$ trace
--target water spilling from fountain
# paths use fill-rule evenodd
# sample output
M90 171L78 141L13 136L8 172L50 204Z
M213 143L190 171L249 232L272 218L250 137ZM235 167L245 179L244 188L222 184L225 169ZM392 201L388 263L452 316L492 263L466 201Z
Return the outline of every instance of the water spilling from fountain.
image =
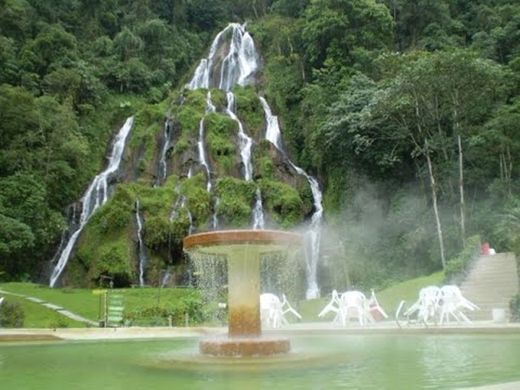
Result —
M229 230L195 234L184 238L184 247L190 256L215 256L220 262L224 257L227 265L228 307L228 336L218 339L213 338L201 340L199 345L201 353L216 356L263 356L289 352L290 346L289 339L281 337L262 337L260 314L260 271L261 257L270 253L297 249L302 243L302 238L298 234L280 231L264 230Z

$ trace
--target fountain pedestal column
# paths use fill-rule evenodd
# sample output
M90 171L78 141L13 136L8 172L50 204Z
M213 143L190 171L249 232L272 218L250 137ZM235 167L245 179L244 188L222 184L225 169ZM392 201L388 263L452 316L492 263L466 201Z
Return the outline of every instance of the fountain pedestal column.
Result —
M228 329L228 333L230 337L257 337L261 335L261 329L260 306L259 298L260 294L260 258L258 253L249 253L247 246L239 246L231 249L228 253L228 305L229 311L228 318L229 322Z

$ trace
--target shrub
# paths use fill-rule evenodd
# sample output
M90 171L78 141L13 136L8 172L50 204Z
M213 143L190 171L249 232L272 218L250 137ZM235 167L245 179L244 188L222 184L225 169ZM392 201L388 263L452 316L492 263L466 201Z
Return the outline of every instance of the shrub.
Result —
M219 219L225 226L232 227L239 227L248 226L250 223L252 208L256 189L254 183L230 177L218 178L216 185L216 193L220 199L220 203L218 209L218 215Z
M68 328L69 325L67 319L64 317L59 316L61 317L57 317L54 319L49 321L48 326L50 328Z
M170 224L167 217L159 216L152 216L146 220L144 231L145 230L144 238L146 246L148 247L157 249L163 246L168 244L170 233Z
M520 294L516 294L512 299L510 302L511 320L511 321L516 322L520 322Z
M466 240L466 244L462 252L457 256L449 260L446 265L444 283L453 283L459 279L464 279L473 259L477 257L480 252L480 245L481 243L480 236L476 235L471 237Z
M186 318L192 324L199 324L205 319L203 302L199 292L193 291L188 293L184 296L176 300L148 306L144 306L124 313L125 321L135 325L167 325L171 317L173 326L182 326L186 324Z
M282 227L287 228L295 225L303 221L303 213L304 209L302 200L297 190L286 183L264 179L263 179L259 181L261 187L262 195L265 201L264 206L271 214L274 220Z
M111 245L108 245L102 249L96 265L96 275L94 275L95 280L101 275L109 275L113 277L115 286L117 287L130 285L132 278L133 280L134 274L128 260L129 256L128 249L125 242L117 242Z
M25 314L21 306L18 302L10 302L6 300L3 304L0 305L0 327L11 328L21 328L24 324Z

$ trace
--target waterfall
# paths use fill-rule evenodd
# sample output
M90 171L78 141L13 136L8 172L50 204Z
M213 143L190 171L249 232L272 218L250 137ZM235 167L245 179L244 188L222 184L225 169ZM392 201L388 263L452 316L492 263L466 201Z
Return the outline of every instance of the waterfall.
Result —
M247 182L252 180L252 171L251 152L253 140L245 134L242 124L235 112L235 96L230 90L236 85L246 85L253 81L253 77L258 67L258 57L252 37L245 29L245 24L231 23L225 29L218 33L211 45L208 57L201 60L196 69L193 77L186 87L190 89L201 89L218 88L227 92L227 106L224 112L237 123L239 130L238 134L240 153L244 167L244 178ZM198 146L199 158L208 175L208 191L212 190L209 178L209 169L204 151L204 116L199 123L199 139ZM218 225L217 214L219 199L215 199L214 213L212 219L212 228L216 229ZM206 102L206 113L215 112L215 107L212 103L210 92L208 92ZM263 219L263 210L256 210L257 214L254 218ZM258 204L258 196L255 207L261 207L261 198Z
M172 274L171 269L169 266L165 271L163 276L161 280L160 287L163 288L169 283L172 277Z
M218 88L228 92L235 84L244 85L248 84L258 67L257 54L253 40L249 33L245 31L245 25L241 25L237 23L231 23L223 30L217 34L211 46L209 54L207 58L202 59L195 71L194 76L187 86L188 89L211 88ZM225 39L231 29L231 37L227 51L223 54L224 58L218 58L220 54L220 48L227 43ZM219 79L214 81L212 77L215 74L219 74Z
M244 133L242 125L235 112L235 97L230 91L235 84L244 85L251 81L258 68L257 55L253 40L249 33L245 31L245 25L231 23L225 29L218 33L211 45L208 57L201 60L191 81L187 86L188 89L211 88L218 88L227 92L227 102L226 114L238 123L240 152L244 168L244 176L246 181L252 180L252 171L251 154L252 140ZM289 160L283 148L282 139L278 119L272 112L266 100L260 97L267 124L266 137L286 158L288 162L298 174L304 176L309 183L313 196L314 209L308 234L307 264L306 268L307 280L307 298L314 298L319 296L319 290L317 282L317 266L319 255L322 219L323 215L322 196L317 180ZM258 188L253 214L253 228L260 228L264 225L261 194ZM209 170L203 152L203 118L200 123L199 130L199 158L209 174ZM208 179L208 192L211 187Z
M163 182L166 178L167 174L167 161L166 161L168 149L170 148L170 127L169 122L170 121L166 120L164 126L164 130L163 137L164 139L159 162L159 175L157 176L156 185L158 185Z
M323 214L322 197L322 193L316 179L309 175L302 169L294 164L292 161L287 158L288 163L295 169L297 173L305 177L310 185L313 197L314 212L311 218L310 228L306 234L310 237L306 241L308 244L306 260L306 269L307 283L306 298L311 299L319 297L319 289L317 281L317 267L319 259L320 244L321 238L321 227ZM277 116L273 115L271 110L266 100L260 96L261 103L264 109L267 126L265 138L269 141L283 154L287 157L282 145L281 138L281 133Z
M219 197L215 198L214 208L214 212L212 218L212 226L213 230L217 230L218 226L218 208L220 203L220 199L218 198Z
M78 227L70 237L60 254L54 257L58 259L51 274L49 285L53 287L63 271L68 261L73 248L81 232L94 212L108 200L108 181L119 169L126 144L127 138L133 125L134 117L129 117L123 126L119 131L114 140L107 168L95 177L81 199L82 209Z
M189 89L197 89L201 88L210 89L210 73L213 68L213 64L216 53L221 44L221 39L224 34L230 29L232 25L230 23L225 29L218 33L211 46L208 58L202 59L195 71L194 75L187 87Z
M253 213L253 229L264 229L265 222L264 221L263 205L262 202L261 192L259 188L257 188L256 193L256 199L254 208Z
M238 124L239 132L238 131L240 152L244 168L244 177L246 181L251 181L252 179L251 149L253 144L253 140L245 134L242 124L235 113L235 95L231 92L227 92L227 104L226 113Z
M266 134L265 138L269 141L274 145L275 145L278 150L285 154L282 144L281 139L281 132L279 126L278 118L272 114L271 110L265 98L261 97L260 96L260 100L265 113L265 117L267 125Z
M199 139L197 144L198 148L199 160L201 164L204 168L206 172L207 178L207 191L210 192L212 188L211 180L210 171L206 156L204 144L204 125L205 117L207 113L215 112L216 109L211 100L211 93L212 92L208 91L206 99L206 110L205 114L201 119L199 123Z
M207 191L210 192L212 187L211 183L209 166L207 162L205 153L204 144L204 117L200 120L199 127L199 139L197 144L198 148L199 159L201 164L204 168L206 172L207 178Z
M138 248L139 270L139 284L142 288L144 285L144 270L147 263L147 256L142 234L143 231L144 221L143 217L140 211L140 204L138 199L136 199L135 204L135 216L137 227Z
M192 214L186 205L187 200L185 196L183 194L176 202L174 205L170 214L170 218L169 219L171 223L178 215L178 210L185 208L187 212L189 223L188 234L190 234L194 231L193 220ZM190 167L188 171L187 176L188 179L192 177L192 168ZM176 191L178 192L178 188Z

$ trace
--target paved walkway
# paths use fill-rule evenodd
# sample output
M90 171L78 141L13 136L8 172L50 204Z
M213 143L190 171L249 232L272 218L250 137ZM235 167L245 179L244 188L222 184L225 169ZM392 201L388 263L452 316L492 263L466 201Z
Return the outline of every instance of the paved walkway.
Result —
M59 314L69 318L76 321L81 322L88 324L92 326L96 326L100 325L96 322L81 316L77 314L65 309L61 306L50 303L38 298L21 294L9 292L4 290L0 290L0 294L2 294L20 297L37 304L39 304L51 310L53 310Z
M0 328L0 341L6 341L15 336L22 340L37 340L48 337L69 340L96 340L119 339L143 339L166 338L199 337L227 333L227 327L135 327L103 328L67 328L45 329L14 329ZM476 322L470 325L433 326L428 328L421 325L412 325L400 328L395 322L387 321L367 327L362 327L356 324L348 327L341 327L327 322L305 323L297 323L275 330L263 329L265 335L274 334L288 336L292 335L329 334L362 334L366 335L373 334L494 334L520 334L520 323L498 324L487 321Z

